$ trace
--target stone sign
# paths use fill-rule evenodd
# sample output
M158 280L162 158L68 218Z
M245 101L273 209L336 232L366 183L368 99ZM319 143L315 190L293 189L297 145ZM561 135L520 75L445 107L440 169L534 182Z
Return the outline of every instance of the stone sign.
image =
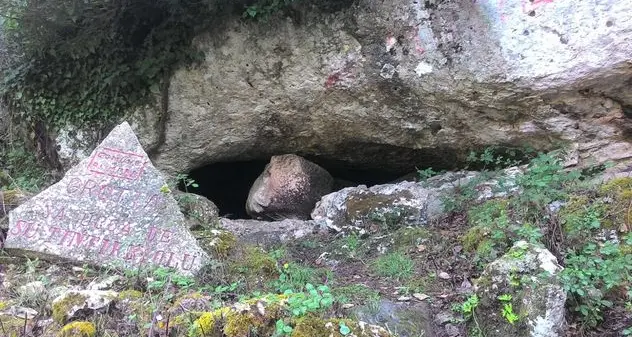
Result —
M63 179L14 210L9 215L10 228L4 247L47 256L56 256L70 260L104 266L132 269L150 267L164 267L173 268L186 275L192 275L208 262L209 257L197 244L196 240L186 228L184 217L169 190L165 188L165 180L156 168L152 165L129 124L125 122L113 129L106 139L87 158L67 172Z

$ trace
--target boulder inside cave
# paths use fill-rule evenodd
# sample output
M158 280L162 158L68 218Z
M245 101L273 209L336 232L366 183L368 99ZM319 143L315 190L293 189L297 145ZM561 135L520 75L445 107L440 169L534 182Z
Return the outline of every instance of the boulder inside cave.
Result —
M179 189L204 196L215 203L220 212L220 216L233 219L247 219L251 218L246 212L245 207L250 188L269 162L268 158L264 160L240 161L215 163L200 167L189 172L189 177L198 184L198 188L189 187L185 189L184 184L180 184ZM373 169L343 165L319 158L306 158L327 170L335 178L334 191L349 186L365 185L370 186L392 182L406 175L414 176L412 171Z

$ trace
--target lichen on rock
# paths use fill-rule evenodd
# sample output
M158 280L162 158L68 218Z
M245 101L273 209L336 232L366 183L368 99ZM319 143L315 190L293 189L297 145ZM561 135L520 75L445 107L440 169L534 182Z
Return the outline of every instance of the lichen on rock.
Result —
M94 337L96 333L96 329L93 323L84 321L76 321L67 324L62 328L57 337Z
M561 284L558 275L562 268L557 262L556 258L545 248L523 241L519 241L502 257L489 264L476 282L476 293L480 299L480 303L476 309L476 314L482 330L489 337L503 337L508 336L523 337L551 337L562 336L566 326L565 317L565 309L566 293Z

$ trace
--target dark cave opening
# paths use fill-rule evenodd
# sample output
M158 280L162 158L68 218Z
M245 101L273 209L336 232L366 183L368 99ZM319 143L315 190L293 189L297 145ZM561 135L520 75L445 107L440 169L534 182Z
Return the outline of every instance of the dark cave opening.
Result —
M349 146L349 149L339 148L338 158L353 157L349 154L355 153L357 158L365 158L364 163L350 160L336 159L332 156L314 156L300 153L304 158L319 165L329 172L335 180L334 191L351 186L365 185L369 187L380 184L391 183L398 180L413 180L417 178L417 169L431 168L436 172L464 169L474 170L493 169L525 163L537 153L534 149L514 146L490 146L475 152L463 151L459 152L452 149L435 149L431 151L414 150L391 147ZM204 196L215 203L219 209L220 216L233 219L249 219L245 207L251 186L262 172L271 158L267 157L257 160L213 163L190 171L189 176L200 186L188 191Z
M189 173L189 178L193 179L198 184L198 188L189 187L188 191L204 196L215 203L219 210L222 217L234 219L250 219L245 210L246 202L251 186L262 172L269 161L269 160L259 160L235 162L226 162L210 164L193 170ZM325 161L307 157L310 160L325 168L335 179L334 191L349 186L365 185L370 186L391 182L410 172L391 172L383 170L365 169L335 165L331 166ZM179 187L183 191L183 186Z

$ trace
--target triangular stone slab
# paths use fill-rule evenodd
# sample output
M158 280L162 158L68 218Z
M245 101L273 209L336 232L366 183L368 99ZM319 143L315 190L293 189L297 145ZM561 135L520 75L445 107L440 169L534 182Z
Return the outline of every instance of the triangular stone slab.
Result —
M166 187L164 178L151 162L128 123L124 122L113 129L106 139L87 158L67 172L62 180L45 190L9 213L10 226L4 247L47 257L56 256L70 261L86 263L109 267L132 269L159 267L173 268L186 275L192 275L209 261L209 257L197 244L196 240L186 228L185 221L176 201Z

